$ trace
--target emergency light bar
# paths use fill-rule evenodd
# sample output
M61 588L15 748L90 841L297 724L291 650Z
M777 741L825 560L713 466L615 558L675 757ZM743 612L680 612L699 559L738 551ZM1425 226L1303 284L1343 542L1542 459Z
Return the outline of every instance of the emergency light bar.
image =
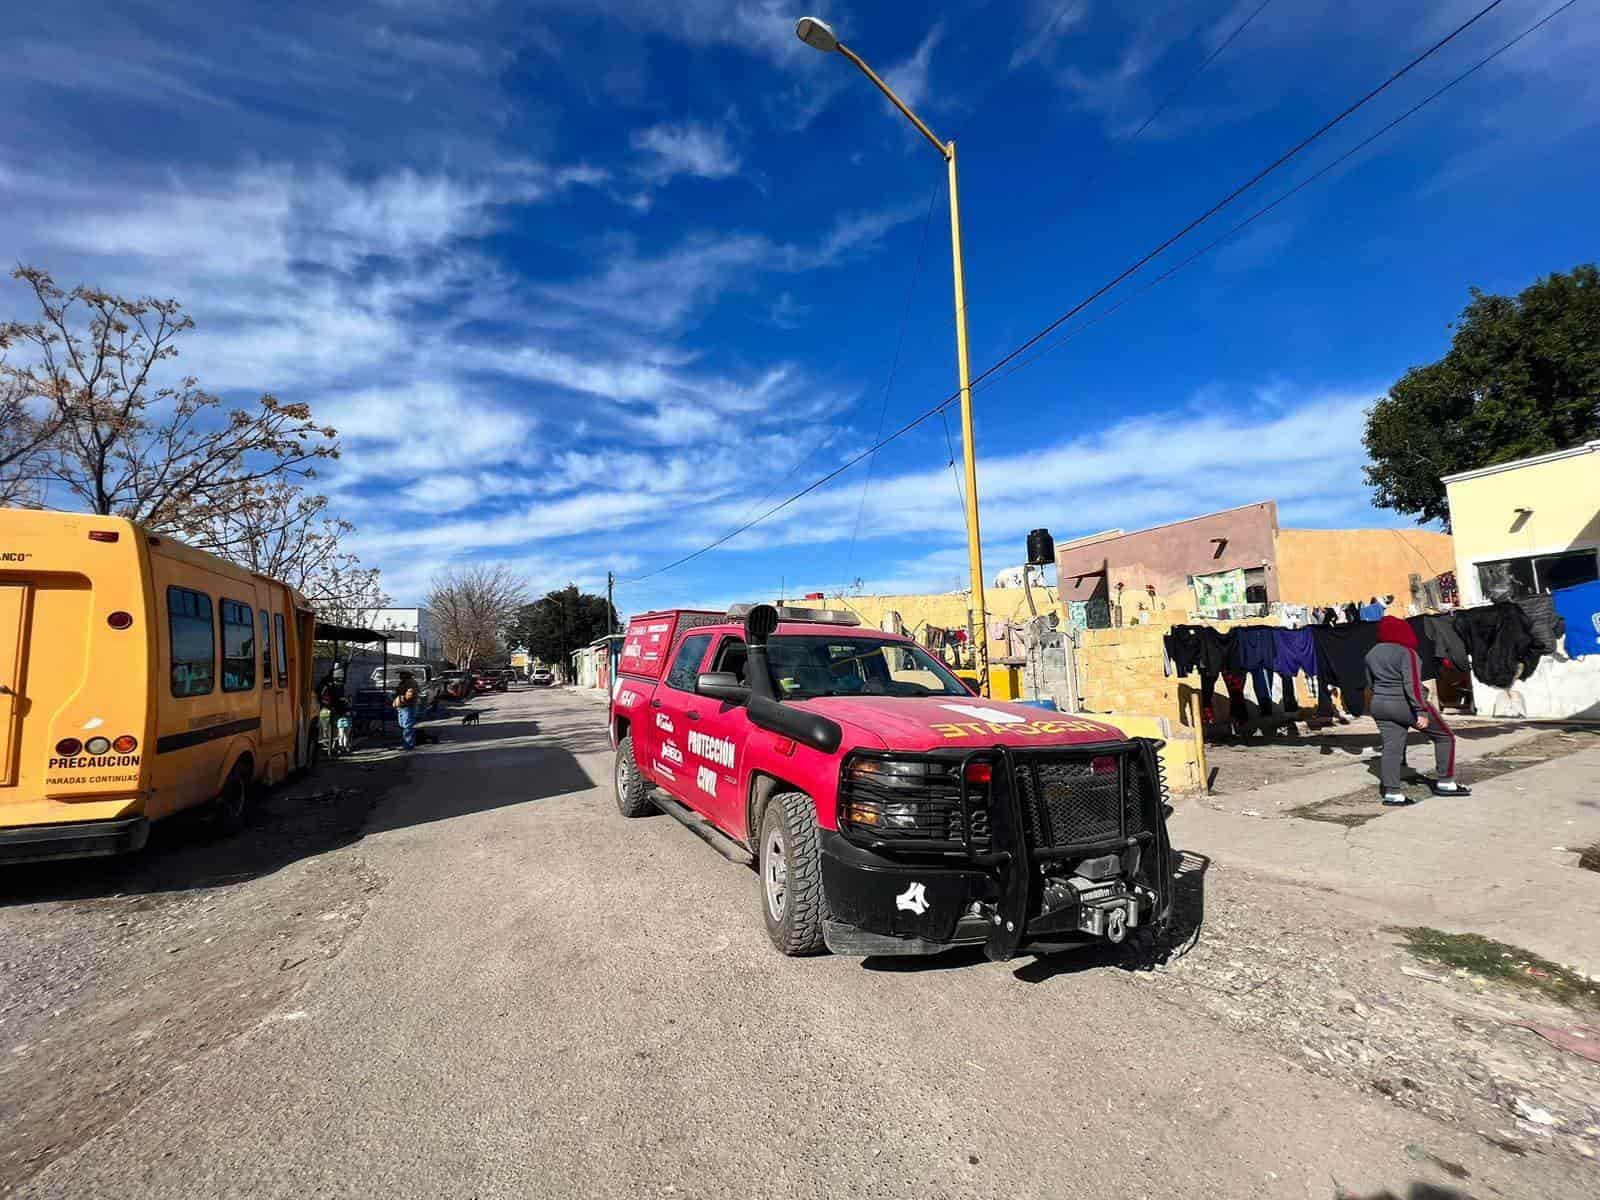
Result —
M853 613L828 610L817 610L788 607L776 607L779 620L855 627L861 624L859 617ZM742 621L755 605L747 603L731 605L726 613L729 620Z

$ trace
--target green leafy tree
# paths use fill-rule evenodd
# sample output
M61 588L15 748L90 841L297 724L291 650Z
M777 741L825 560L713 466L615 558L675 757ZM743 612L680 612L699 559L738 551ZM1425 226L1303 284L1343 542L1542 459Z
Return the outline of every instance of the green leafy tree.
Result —
M1377 505L1448 525L1449 516L1442 476L1573 446L1600 436L1600 270L1590 264L1539 279L1515 297L1488 294L1476 289L1455 328L1451 349L1438 362L1410 369L1369 412L1364 440L1371 462L1364 471Z
M508 645L524 648L534 657L546 663L564 663L571 652L610 632L619 632L614 613L604 596L580 592L576 585L570 583L566 588L550 592L536 602L522 606L505 630L504 637Z

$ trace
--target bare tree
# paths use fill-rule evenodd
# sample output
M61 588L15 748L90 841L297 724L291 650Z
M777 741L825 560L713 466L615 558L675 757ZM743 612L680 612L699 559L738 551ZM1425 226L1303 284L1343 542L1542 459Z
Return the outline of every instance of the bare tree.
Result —
M96 513L121 515L181 536L215 510L235 503L244 488L289 476L310 477L318 459L337 457L336 430L316 425L307 406L262 395L253 408L224 409L218 397L201 389L193 376L162 385L162 364L177 355L176 339L194 324L175 299L129 299L82 286L64 293L44 270L19 266L12 275L30 286L42 317L37 323L0 323L0 343L33 349L34 362L0 366L6 379L21 393L19 403L41 405L59 423L52 436L50 476Z
M526 600L527 586L509 567L499 564L478 564L468 567L450 569L435 575L425 602L439 631L446 657L459 669L470 668L475 661L493 655L499 647L501 631L509 624L517 610Z
M62 425L59 410L36 400L29 388L15 378L8 367L5 355L8 345L4 330L0 328L0 505L32 505L41 501L48 462L48 446Z
M186 542L298 587L312 602L320 618L339 624L362 625L390 601L381 586L379 569L362 567L357 556L345 549L341 540L355 529L350 522L328 515L328 497L310 494L290 482L282 481L246 485L227 508L212 508L192 521L184 532Z

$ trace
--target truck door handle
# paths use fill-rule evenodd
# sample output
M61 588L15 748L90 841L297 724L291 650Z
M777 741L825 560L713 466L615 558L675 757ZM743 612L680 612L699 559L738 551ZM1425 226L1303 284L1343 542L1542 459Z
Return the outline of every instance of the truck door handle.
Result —
M701 718L699 713L694 710L687 710L686 713L687 718L692 721L699 721Z
M652 698L650 703L652 708L658 709L662 707L662 701L658 698Z

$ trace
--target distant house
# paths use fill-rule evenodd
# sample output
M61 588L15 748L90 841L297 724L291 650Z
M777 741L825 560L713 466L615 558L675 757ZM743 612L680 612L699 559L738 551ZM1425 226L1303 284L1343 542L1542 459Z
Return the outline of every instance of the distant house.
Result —
M390 633L389 650L393 654L428 660L443 659L443 647L431 614L427 608L421 606L377 609L366 623L371 628Z

